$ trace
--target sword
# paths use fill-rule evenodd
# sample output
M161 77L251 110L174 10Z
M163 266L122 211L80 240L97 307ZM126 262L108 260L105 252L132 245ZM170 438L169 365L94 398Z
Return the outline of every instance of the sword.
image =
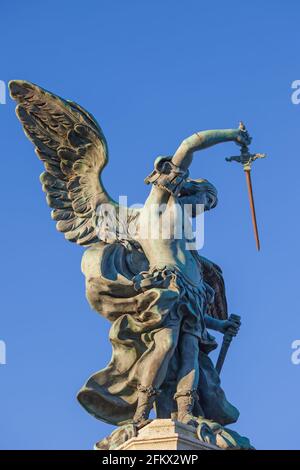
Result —
M222 345L220 351L217 362L215 368L219 375L220 374L230 345L233 338L232 334L228 332L229 333L226 332L223 337ZM233 314L231 314L229 318L229 320L233 320L237 322L240 322L241 317L237 315Z
M229 162L234 161L242 164L245 173L247 186L250 205L251 215L254 232L257 250L260 251L260 243L258 231L257 221L254 201L252 184L251 177L251 166L253 162L257 159L261 159L266 157L266 154L256 153L258 154L251 154L247 145L241 145L240 156L234 156L224 159ZM239 127L242 131L246 131L245 125L241 122Z

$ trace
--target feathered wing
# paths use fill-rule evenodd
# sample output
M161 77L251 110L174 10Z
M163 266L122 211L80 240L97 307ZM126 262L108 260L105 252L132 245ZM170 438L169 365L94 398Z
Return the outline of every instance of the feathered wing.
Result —
M199 255L198 252L193 252L197 259L199 263L201 271L203 275L204 281L213 289L214 293L214 300L209 309L208 314L215 318L222 320L226 320L228 317L228 311L226 295L225 286L224 280L221 268L218 265L204 257Z
M45 169L40 178L49 206L53 209L51 214L53 219L57 221L56 226L58 230L64 234L66 239L84 246L97 242L99 238L105 241L106 229L103 223L101 228L101 210L99 215L99 208L109 204L118 214L119 206L108 195L101 181L101 173L108 161L108 151L106 142L103 132L93 116L76 103L65 100L29 82L17 80L10 82L9 87L12 98L18 102L16 113L23 126L25 133L35 146L36 155L43 161ZM134 219L137 211L131 210L130 217Z

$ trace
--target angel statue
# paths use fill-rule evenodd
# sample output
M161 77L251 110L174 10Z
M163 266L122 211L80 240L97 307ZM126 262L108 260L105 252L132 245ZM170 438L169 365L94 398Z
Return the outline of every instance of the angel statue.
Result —
M189 169L195 152L223 142L234 142L241 146L250 144L250 136L244 128L200 131L183 141L172 156L159 157L155 161L153 171L144 181L152 187L142 208L127 208L112 199L104 187L101 178L103 170L108 161L108 149L102 129L92 115L76 103L61 98L27 81L15 80L10 82L11 97L18 102L16 113L45 168L40 178L57 229L70 241L86 247L82 260L82 268L86 281L86 296L92 308L111 322L109 338L112 346L112 358L107 366L90 377L78 394L79 403L91 414L100 420L121 427L139 429L149 422L149 415L153 407L158 418L175 419L198 430L199 439L224 447L249 447L238 434L223 427L238 420L239 412L227 399L220 385L219 376L208 354L218 346L208 329L235 335L240 325L238 321L229 320L222 271L216 264L199 255L196 249L188 247L187 227L197 215L201 206L206 212L217 205L217 190L207 179L189 179ZM144 236L150 226L159 227L158 236ZM168 221L169 237L162 236L163 219ZM180 217L180 210L185 206L190 208L189 217ZM177 236L178 223L184 229L182 238Z

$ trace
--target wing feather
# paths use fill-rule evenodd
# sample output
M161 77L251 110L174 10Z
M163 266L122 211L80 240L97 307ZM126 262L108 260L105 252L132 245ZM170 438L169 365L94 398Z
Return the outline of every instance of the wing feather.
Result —
M197 251L192 251L193 255L199 264L199 268L203 276L204 281L213 289L214 293L214 298L213 302L210 306L208 314L213 317L222 320L226 320L228 317L228 309L227 302L224 279L221 268L218 265L204 257L199 255Z
M97 216L96 212L98 207L105 203L117 204L109 197L101 181L101 173L108 160L108 153L106 141L101 128L93 116L76 103L65 100L29 82L18 80L9 82L11 97L18 102L16 113L23 126L25 134L33 142L37 156L44 163L45 171L40 178L48 205L53 209L51 215L53 219L57 221L56 226L58 230L64 234L66 239L81 245L87 245L98 241Z

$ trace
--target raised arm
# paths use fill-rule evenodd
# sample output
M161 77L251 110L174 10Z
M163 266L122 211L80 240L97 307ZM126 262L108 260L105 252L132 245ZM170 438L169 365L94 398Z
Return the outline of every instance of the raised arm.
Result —
M177 196L188 175L188 170L193 158L193 152L204 149L222 142L234 141L241 146L246 146L250 144L251 139L243 123L241 123L238 129L210 130L198 132L183 141L176 151L173 157L159 157L155 162L155 169L145 179L146 184L153 184L153 187L145 205L148 203L158 203L166 202L171 194Z
M197 132L183 141L178 148L173 156L172 161L176 166L186 170L191 164L193 157L193 152L213 146L219 143L233 141L240 145L250 145L251 139L248 133L245 129L242 123L241 123L239 128L235 129L209 130Z

